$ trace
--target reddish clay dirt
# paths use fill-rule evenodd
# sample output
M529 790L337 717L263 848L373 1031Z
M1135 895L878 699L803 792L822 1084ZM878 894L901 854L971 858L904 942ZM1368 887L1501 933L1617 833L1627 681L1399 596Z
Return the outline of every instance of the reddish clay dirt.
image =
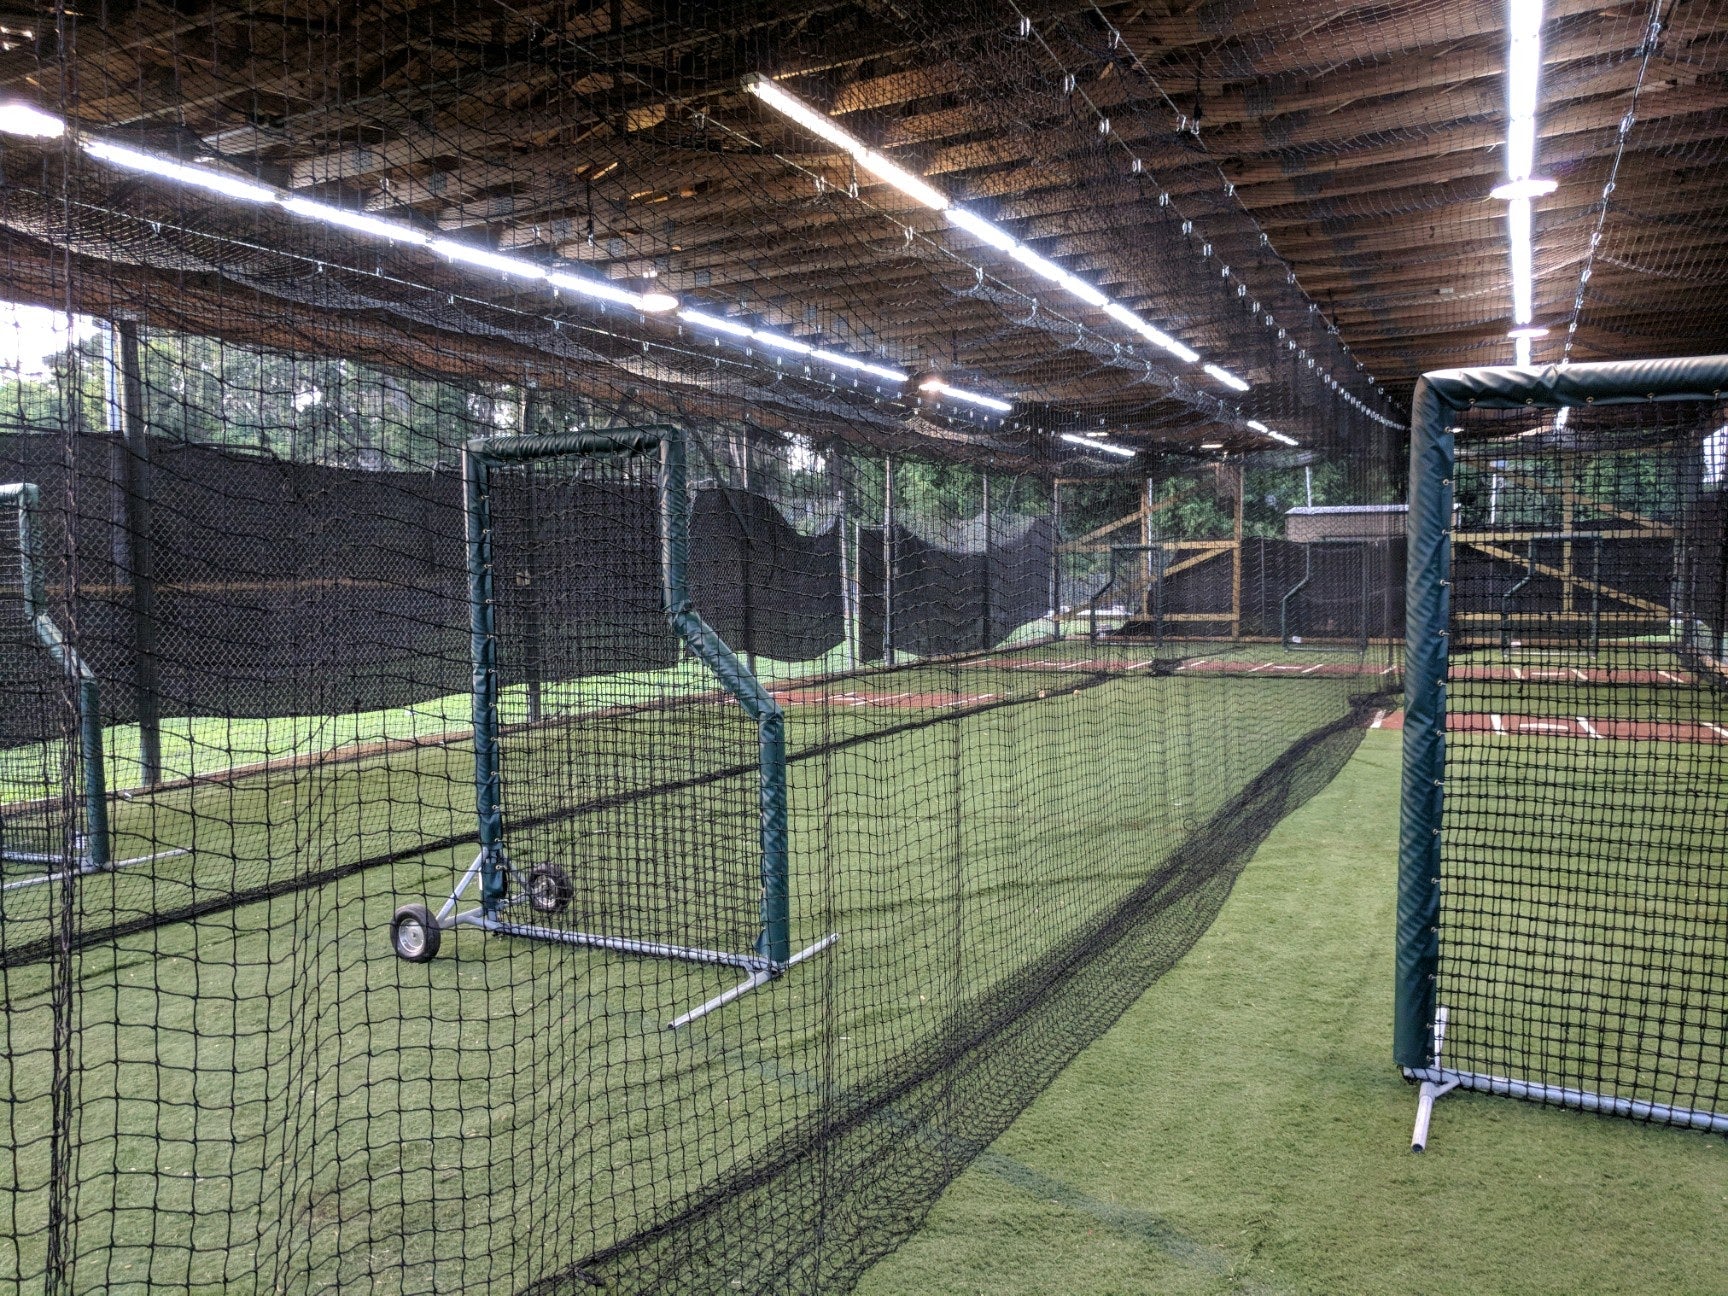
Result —
M1549 667L1519 666L1502 663L1471 663L1453 665L1448 678L1453 681L1476 681L1624 685L1636 684L1663 687L1693 687L1698 683L1697 676L1685 671L1591 667Z
M1728 744L1728 726L1705 722L1642 721L1581 717L1529 716L1492 712L1451 713L1447 718L1447 732L1503 735L1509 737L1565 739L1680 742L1685 743ZM1399 710L1375 715L1368 727L1402 730L1405 712Z
M865 690L831 691L820 689L796 689L776 692L772 695L783 705L819 705L917 710L945 709L981 705L998 699L1003 695L995 693L965 694L947 691L925 692L873 692Z
M1340 662L1257 662L1241 659L1200 659L1180 663L1176 673L1336 678L1379 678L1396 674L1399 668L1368 663Z

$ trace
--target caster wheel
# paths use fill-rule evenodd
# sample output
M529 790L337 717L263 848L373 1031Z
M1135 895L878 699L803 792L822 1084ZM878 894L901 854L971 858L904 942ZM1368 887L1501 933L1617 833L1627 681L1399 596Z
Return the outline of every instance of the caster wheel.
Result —
M423 904L405 904L395 912L390 925L391 942L396 955L404 961L415 963L430 961L438 953L441 941L441 932L430 910Z
M529 872L526 888L530 908L541 914L553 914L561 912L568 906L573 894L573 889L564 871L555 864L539 864Z

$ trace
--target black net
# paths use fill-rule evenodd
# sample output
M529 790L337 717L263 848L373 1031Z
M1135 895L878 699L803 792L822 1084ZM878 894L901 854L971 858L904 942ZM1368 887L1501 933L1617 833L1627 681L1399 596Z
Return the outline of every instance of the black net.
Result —
M0 1169L0 1291L841 1292L915 1227L945 1184L1204 931L1263 834L1334 772L1396 683L1400 534L1374 510L1394 502L1397 431L1383 401L1211 165L1145 113L1145 167L1072 105L1084 23L1006 42L924 7L889 26L852 7L789 18L751 6L310 16L225 4L201 18L65 16L7 53L82 135L1 134L0 252L18 339L0 389L0 481L37 487L38 599L9 547L0 580L0 942L8 1145ZM953 71L918 94L929 114L968 102L1014 147L906 158L1130 308L1133 330L826 150L740 85L791 57L854 70L788 80L886 148L899 142L871 49L913 50ZM767 705L666 618L661 467L653 454L552 456L493 468L478 668L464 457L503 437L599 436L669 425L686 451L690 603L762 687ZM764 726L753 708L781 715L789 796L780 866L764 830ZM503 892L480 901L467 871L480 853L488 732L496 745ZM1064 151L1047 212L1013 205L1014 177L1035 163L1019 113ZM1089 212L1119 216L1131 256L1095 256ZM1692 627L1721 613L1699 559Z
M1728 1058L1721 1026L1728 950L1719 916L1727 902L1728 689L1721 590L1728 538L1722 527L1721 411L1703 404L1566 411L1558 428L1554 416L1471 417L1460 436L1448 699L1439 1002L1447 1012L1443 1059L1448 1067L1509 1078L1543 1101L1577 1101L1580 1092L1636 1106L1634 1116L1682 1123L1723 1111Z

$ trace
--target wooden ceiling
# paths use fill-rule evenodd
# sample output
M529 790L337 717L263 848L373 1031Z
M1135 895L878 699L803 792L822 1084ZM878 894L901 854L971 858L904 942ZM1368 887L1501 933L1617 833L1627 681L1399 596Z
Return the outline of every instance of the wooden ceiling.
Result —
M73 4L61 17L30 13L0 2L0 92L65 111L89 128L240 169L279 185L540 258L567 260L637 287L646 282L833 347L945 372L1058 422L1180 442L1253 442L1242 421L1256 417L1311 437L1365 422L1354 400L1392 419L1425 369L1511 362L1505 205L1488 196L1504 172L1506 0L1082 3L770 0L763 3L258 2ZM1728 351L1728 0L1547 0L1538 170L1560 183L1536 208L1538 362ZM1240 398L1069 301L768 110L741 86L759 72L835 116L852 132L1255 385ZM92 174L71 166L90 205L160 219L166 201L197 231L275 247L298 236L252 213L243 229L183 194L167 199ZM712 345L665 320L640 320L621 331L685 350ZM391 273L434 280L446 271L420 252L392 252ZM7 180L55 173L11 149ZM23 278L27 249L16 239L7 251ZM158 256L155 272L187 274Z

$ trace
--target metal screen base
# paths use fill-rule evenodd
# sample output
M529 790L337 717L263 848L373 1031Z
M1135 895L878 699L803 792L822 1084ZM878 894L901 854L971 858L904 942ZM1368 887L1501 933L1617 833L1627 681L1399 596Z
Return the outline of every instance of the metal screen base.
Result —
M64 854L0 850L0 863L12 862L44 864L58 869L40 876L20 879L0 884L0 892L9 891L62 881L70 877L115 872L141 864L190 854L190 848L173 848L102 865L95 863L86 852L68 856Z
M748 973L745 980L667 1023L667 1029L675 1030L697 1020L768 983L796 965L828 949L839 940L839 933L831 933L779 963L754 953L739 953L571 930L515 920L502 915L526 901L526 895L512 869L509 874L518 887L516 893L499 903L492 914L479 907L457 913L460 899L479 877L484 856L476 856L433 921L446 931L457 926L470 926L502 935L612 951L642 957L662 958L691 963L733 967Z
M1520 1080L1483 1073L1457 1070L1438 1065L1447 1012L1443 1007L1437 1015L1435 1065L1424 1068L1402 1068L1405 1078L1421 1083L1417 1120L1411 1150L1421 1152L1427 1143L1429 1121L1435 1099L1455 1089L1487 1093L1589 1112L1728 1135L1728 1114L1601 1094L1593 1091Z

